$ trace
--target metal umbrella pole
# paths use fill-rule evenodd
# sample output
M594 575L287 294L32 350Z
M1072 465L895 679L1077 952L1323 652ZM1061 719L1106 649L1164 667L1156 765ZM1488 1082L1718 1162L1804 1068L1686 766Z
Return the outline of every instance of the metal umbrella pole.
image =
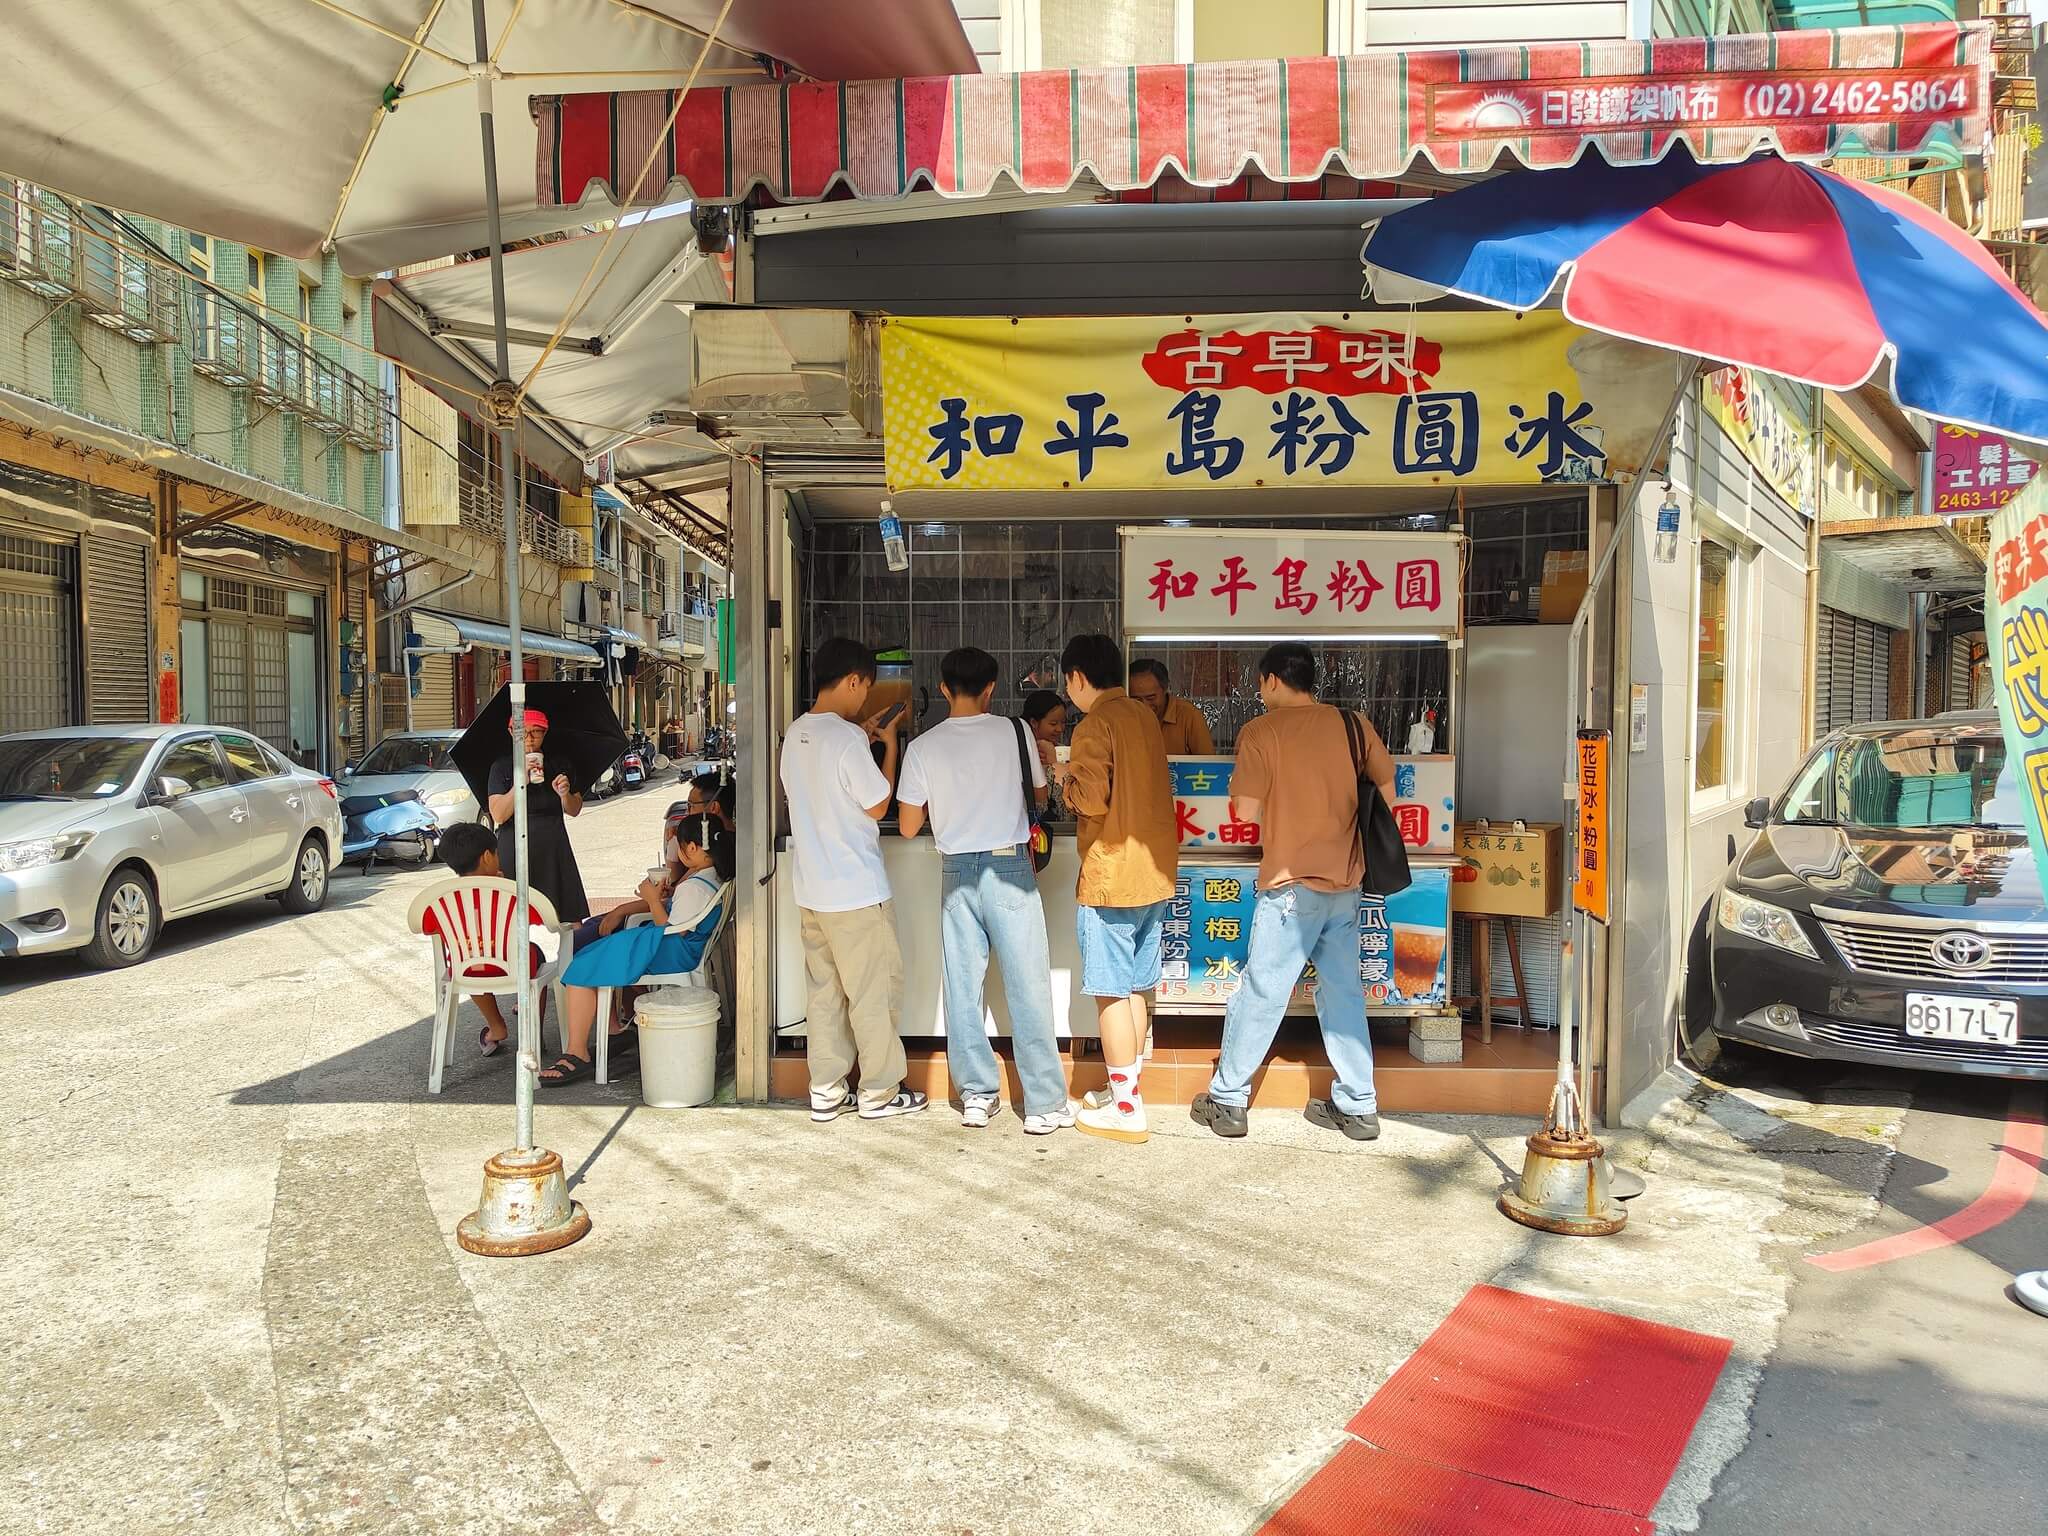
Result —
M1612 1235L1625 1225L1626 1213L1611 1194L1603 1148L1591 1132L1590 1118L1578 1078L1575 1057L1590 1057L1584 1049L1584 953L1574 887L1578 856L1577 727L1587 710L1591 681L1581 679L1581 646L1597 598L1636 522L1637 507L1654 465L1671 451L1681 407L1698 368L1697 359L1683 355L1669 407L1626 494L1616 526L1590 579L1569 631L1566 655L1566 718L1573 727L1567 739L1563 796L1571 862L1563 882L1561 924L1564 937L1564 964L1559 987L1559 1054L1557 1076L1543 1128L1528 1140L1524 1167L1518 1183L1504 1186L1497 1199L1499 1211L1525 1226L1568 1235Z
M513 802L516 949L524 949L529 906L528 785L524 770L525 683L523 662L516 437L520 408L518 389L511 380L498 178L486 0L471 0L476 63L469 66L478 94L492 290L496 377L482 404L497 430L501 466L500 487L504 532L504 576L509 644L510 732L514 751ZM541 1039L529 965L515 960L517 1015L515 1074L516 1147L487 1158L480 1206L458 1225L457 1240L469 1252L492 1256L515 1256L547 1252L574 1242L590 1229L584 1206L570 1201L560 1155L534 1145L533 1116Z

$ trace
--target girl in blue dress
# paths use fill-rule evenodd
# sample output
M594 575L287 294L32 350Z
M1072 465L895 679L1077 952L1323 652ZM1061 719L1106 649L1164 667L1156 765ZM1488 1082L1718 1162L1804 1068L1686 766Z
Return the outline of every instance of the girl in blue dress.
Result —
M596 921L597 934L579 943L563 979L566 987L566 1046L564 1054L538 1076L542 1085L555 1086L580 1080L595 1069L589 1041L597 1014L598 988L632 988L646 975L684 973L696 969L721 918L719 892L734 877L736 836L712 817L686 819L668 846L669 860L663 878L643 881L636 901ZM614 1015L615 1056L619 1037L630 1039L625 1021L630 1011L623 996ZM630 929L619 926L631 916L644 910L654 921Z

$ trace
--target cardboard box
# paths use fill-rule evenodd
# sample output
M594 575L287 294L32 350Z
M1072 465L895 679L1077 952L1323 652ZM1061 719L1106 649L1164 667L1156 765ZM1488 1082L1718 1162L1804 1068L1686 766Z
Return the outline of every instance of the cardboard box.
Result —
M1588 555L1583 551L1552 550L1545 554L1539 593L1539 622L1547 624L1571 623L1586 593L1589 578Z
M1544 917L1560 909L1564 837L1562 823L1460 823L1455 836L1460 863L1453 869L1452 906L1454 911L1497 916Z

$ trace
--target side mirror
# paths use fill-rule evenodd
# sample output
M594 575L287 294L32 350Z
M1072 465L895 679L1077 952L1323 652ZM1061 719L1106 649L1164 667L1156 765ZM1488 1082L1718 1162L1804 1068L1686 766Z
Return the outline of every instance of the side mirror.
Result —
M169 803L193 794L193 786L185 779L173 776L162 776L157 780L156 791L152 798L155 803Z
M1757 798L1748 802L1745 808L1744 817L1746 826L1753 829L1762 828L1767 825L1772 804L1768 798Z
M347 779L353 777L355 770L353 766L345 764L339 770L337 777L341 779Z

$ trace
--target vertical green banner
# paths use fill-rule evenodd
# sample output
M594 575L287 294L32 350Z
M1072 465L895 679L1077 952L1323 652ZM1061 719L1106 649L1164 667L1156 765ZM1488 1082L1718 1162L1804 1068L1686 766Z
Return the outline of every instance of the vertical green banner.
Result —
M723 684L730 686L736 683L736 650L733 617L733 599L721 598L716 601L714 616L719 675Z
M1985 611L1994 692L2010 767L2022 792L2030 843L2038 870L2048 871L2048 839L2044 839L2044 822L2048 822L2048 488L2038 479L2019 496L1996 511L1992 519Z

